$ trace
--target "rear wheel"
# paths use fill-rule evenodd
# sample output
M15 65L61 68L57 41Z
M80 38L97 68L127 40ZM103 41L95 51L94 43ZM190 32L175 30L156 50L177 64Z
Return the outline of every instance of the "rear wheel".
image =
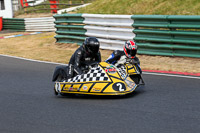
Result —
M59 83L55 83L54 86L54 94L56 95L61 94L58 92L60 85ZM63 77L63 76L59 74L56 80L56 82L62 82L64 78ZM59 88L56 88L57 87Z
M60 75L59 74L56 80L56 82L60 82L64 80L64 76Z

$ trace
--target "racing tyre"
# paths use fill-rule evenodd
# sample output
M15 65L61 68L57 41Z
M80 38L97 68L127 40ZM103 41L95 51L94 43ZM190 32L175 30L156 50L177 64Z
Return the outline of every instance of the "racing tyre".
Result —
M57 97L58 93L55 88L54 86L54 93Z
M141 76L139 75L130 75L130 78L137 84L141 83L140 82Z

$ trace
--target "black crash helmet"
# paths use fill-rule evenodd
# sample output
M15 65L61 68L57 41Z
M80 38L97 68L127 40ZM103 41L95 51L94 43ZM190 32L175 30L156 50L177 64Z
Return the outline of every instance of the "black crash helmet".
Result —
M98 53L99 51L100 44L97 38L95 37L87 37L83 43L83 45L87 52L92 53Z

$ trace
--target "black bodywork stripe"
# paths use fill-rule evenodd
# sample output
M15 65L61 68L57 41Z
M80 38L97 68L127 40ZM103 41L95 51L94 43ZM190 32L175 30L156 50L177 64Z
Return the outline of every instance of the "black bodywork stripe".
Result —
M119 78L114 76L108 75L111 77L119 80L124 81L123 78Z
M64 84L61 90L62 91L64 91L65 84Z
M83 83L82 83L79 88L81 89L83 85ZM79 89L78 92L80 91Z
M103 93L103 92L109 85L113 83L114 82L112 82L108 83L102 90L101 93Z
M94 84L89 88L88 92L90 92L93 87L96 83L92 83Z

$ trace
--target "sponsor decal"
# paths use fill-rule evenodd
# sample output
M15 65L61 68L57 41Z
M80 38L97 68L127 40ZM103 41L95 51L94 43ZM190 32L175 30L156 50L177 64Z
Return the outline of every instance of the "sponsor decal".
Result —
M69 90L69 87L64 87L64 90Z
M111 65L112 66L108 66L105 70L107 73L111 73L112 74L116 73L116 71L117 71L115 67Z
M123 79L124 78L126 77L126 67L122 65L122 67L121 65L119 69L118 67L118 71Z
M85 86L84 85L83 90L87 90L88 88L89 87Z
M92 88L92 90L96 92L100 92L101 90L101 88Z
M69 67L69 73L71 76L72 72L71 74L72 71L71 68L72 70L72 64L70 64Z
M79 88L73 88L74 91L79 91Z
M69 91L73 91L75 89L73 87L69 87Z
M127 79L125 79L125 81L128 87L130 88L134 88L135 87L135 83Z
M69 87L70 88L66 87L65 90L72 91L79 91L80 89L81 88L77 88Z
M92 59L89 57L84 59L86 60L84 61L90 61Z

